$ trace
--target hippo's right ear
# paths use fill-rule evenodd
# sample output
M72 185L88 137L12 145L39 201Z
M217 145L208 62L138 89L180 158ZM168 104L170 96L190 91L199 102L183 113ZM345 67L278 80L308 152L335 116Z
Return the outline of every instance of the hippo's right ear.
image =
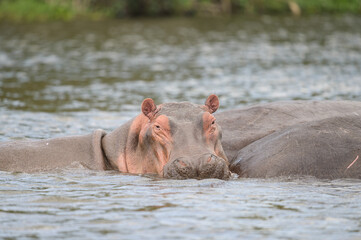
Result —
M210 113L213 113L218 109L219 105L219 100L217 96L218 95L213 94L211 95L207 98L207 99L205 103L205 105L208 109Z
M156 110L157 109L155 104L153 100L154 99L148 98L142 102L142 104L141 108L144 115L151 119L154 117Z

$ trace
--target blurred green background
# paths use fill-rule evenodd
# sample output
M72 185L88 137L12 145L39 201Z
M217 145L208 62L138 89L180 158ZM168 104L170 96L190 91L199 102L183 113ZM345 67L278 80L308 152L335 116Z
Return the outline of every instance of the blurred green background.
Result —
M330 14L361 14L361 0L0 0L0 21L27 22L57 20L69 20L82 18L89 19L119 18L138 17L181 16L204 16L235 15L251 15L268 14L291 15Z

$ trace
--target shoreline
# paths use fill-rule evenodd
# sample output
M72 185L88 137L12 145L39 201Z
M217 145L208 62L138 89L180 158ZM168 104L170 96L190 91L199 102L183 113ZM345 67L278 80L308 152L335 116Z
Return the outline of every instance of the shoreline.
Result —
M85 0L68 0L64 1L58 0L0 0L0 22L17 22L21 23L36 22L59 21L93 20L116 19L151 18L172 17L209 17L232 16L259 16L268 15L291 16L334 15L342 15L346 14L357 15L361 15L361 0L330 0L326 2L321 0L269 0L265 1L247 0L205 0L201 1L197 0L166 0L160 1L126 0L121 1L111 0L106 2L98 0L93 1Z

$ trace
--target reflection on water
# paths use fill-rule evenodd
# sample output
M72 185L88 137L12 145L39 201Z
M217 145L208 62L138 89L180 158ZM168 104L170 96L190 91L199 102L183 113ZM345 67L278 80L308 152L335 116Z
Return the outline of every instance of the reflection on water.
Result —
M170 101L192 101L201 104L210 93L219 94L222 110L256 103L288 99L342 99L361 100L361 18L345 16L338 17L281 18L277 17L212 19L127 20L122 21L32 24L20 25L0 25L0 141L29 138L40 139L67 135L86 134L98 128L110 131L137 114L143 98L152 97L158 103ZM34 174L0 172L0 237L25 238L59 238L190 239L274 238L281 239L358 239L361 235L360 180L321 181L313 178L279 179L188 180L184 181L166 180L108 172L95 172L84 170Z
M361 19L354 17L315 17L304 19L264 17L260 19L187 19L119 21L84 23L60 23L29 25L0 25L0 33L0 85L1 106L10 109L53 112L62 111L86 111L90 109L106 111L129 111L138 110L139 102L146 97L153 97L159 102L181 100L202 101L211 91L220 95L223 108L230 108L243 104L284 99L360 99L361 53Z

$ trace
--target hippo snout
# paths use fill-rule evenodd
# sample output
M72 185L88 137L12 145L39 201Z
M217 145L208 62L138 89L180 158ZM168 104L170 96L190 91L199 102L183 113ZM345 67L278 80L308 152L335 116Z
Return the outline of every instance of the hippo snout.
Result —
M164 177L168 178L177 179L187 179L192 178L197 179L212 178L225 179L229 179L230 173L227 162L223 159L213 154L204 154L200 156L188 157L184 157L178 158L172 161L165 165L164 170Z

